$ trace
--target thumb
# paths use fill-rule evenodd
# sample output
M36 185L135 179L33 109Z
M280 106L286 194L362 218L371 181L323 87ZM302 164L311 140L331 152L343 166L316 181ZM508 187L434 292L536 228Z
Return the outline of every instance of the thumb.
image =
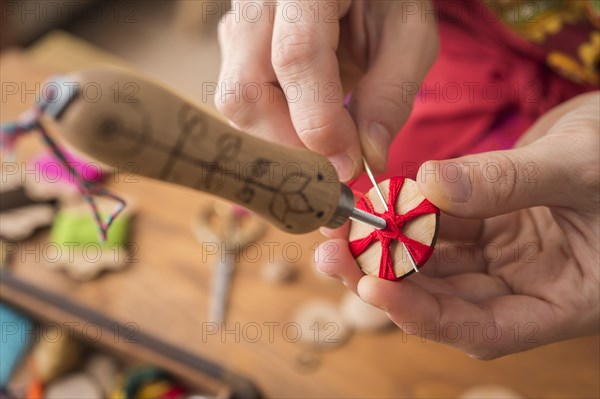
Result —
M542 205L553 206L567 206L572 198L571 185L564 158L557 154L553 154L552 147L531 145L517 149L484 153L466 156L450 160L425 162L420 168L417 177L418 186L423 195L446 213L455 216L469 218L482 218L494 216L529 207Z

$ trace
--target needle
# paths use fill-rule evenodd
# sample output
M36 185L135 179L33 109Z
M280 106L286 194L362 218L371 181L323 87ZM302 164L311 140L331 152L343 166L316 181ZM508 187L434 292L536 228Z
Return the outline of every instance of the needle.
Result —
M412 256L408 250L404 243L402 243L403 246L405 250L408 255L408 257L412 266L414 270L414 271L418 273L419 271L415 262Z
M363 162L365 170L378 195L381 202L383 206L386 211L389 211L387 204L381 191L378 185L377 184L371 169L363 155Z
M385 210L389 211L388 205L385 201L384 197L375 179L371 169L363 155L363 162L365 170ZM405 245L402 241L402 245L408 256L409 260L415 272L419 272L418 268L412 256Z
M372 228L380 230L384 229L386 226L385 220L369 213L356 208L354 208L349 218L354 221L360 222Z

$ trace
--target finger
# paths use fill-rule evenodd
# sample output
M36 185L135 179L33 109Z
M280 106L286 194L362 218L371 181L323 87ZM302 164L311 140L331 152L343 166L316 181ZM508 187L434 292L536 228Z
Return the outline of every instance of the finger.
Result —
M551 115L542 119L529 131L533 136L540 136L540 129L546 130L542 137L525 146L513 150L492 152L466 156L452 160L427 162L420 167L417 177L417 182L422 193L445 212L455 216L475 218L494 216L521 209L542 205L597 212L598 177L594 167L599 165L597 153L590 149L597 146L599 125L597 112L600 96L596 94L572 100L578 107L555 119L559 115ZM559 107L556 113L566 112L566 108Z
M459 274L470 273L482 273L487 271L489 258L488 260L478 243L460 243L445 241L438 241L435 247L433 254L422 269L419 270L425 275L437 277L445 277Z
M270 49L274 17L269 14L269 7L261 3L252 3L260 12L260 18L252 19L226 14L219 26L219 38L222 62L215 102L217 109L239 129L274 142L295 146L304 146L295 133L285 98L277 83L276 76L271 64ZM243 2L235 1L232 7L239 10L244 6Z
M323 8L334 3L328 2L312 2L282 1L278 4L272 42L272 64L278 80L287 98L292 121L300 140L310 149L328 157L336 167L341 180L346 181L356 176L361 168L361 151L355 125L348 111L344 108L343 95L336 53L339 37L339 17L341 10L334 9L333 19L327 20L315 19L314 11L311 7ZM297 11L290 16L292 8Z
M334 229L329 228L325 227L321 227L320 230L321 234L329 238L335 238L346 239L347 241L349 234L349 230L351 225L350 221L345 223L341 227Z
M392 2L378 3L377 7L387 15L380 15L381 24L372 28L377 31L371 41L378 44L370 48L371 54L367 54L370 60L367 72L357 85L352 94L350 109L358 128L363 151L367 160L376 173L383 173L386 168L388 151L394 137L409 117L416 92L414 88L418 86L433 62L437 53L438 39L433 18L422 18L421 14L401 15L404 3ZM399 18L392 18L395 13ZM397 22L402 17L402 23Z
M347 241L342 239L335 239L322 243L315 252L315 265L318 271L330 276L340 278L349 289L356 292L358 282L364 275L350 252Z
M431 294L442 294L455 296L470 302L476 303L503 295L512 294L511 290L501 278L481 273L466 273L445 277L434 277L428 276L423 273L416 273L408 277L411 281L417 284L426 291Z
M587 102L598 97L598 93L593 92L577 96L555 107L540 117L530 129L517 142L516 147L521 147L530 144L544 135L564 116L570 112L583 105ZM597 106L595 108L597 111Z
M531 145L519 149L504 151L498 151L466 156L452 160L438 161L428 161L420 167L417 177L420 192L444 212L454 216L466 218L484 218L503 214L520 209L541 205L558 206L568 203L572 198L572 193L567 190L572 186L570 173L559 153L559 149Z
M431 294L416 284L410 281L393 282L367 276L361 279L358 286L358 293L363 300L385 310L393 321L408 334L417 335L426 339L447 344L462 350L479 359L491 359L510 353L526 350L557 339L557 326L562 327L557 313L549 303L537 298L518 295L502 296L477 304L465 300L451 295ZM534 329L535 336L525 340L523 335L514 336L514 328L524 329L528 326Z

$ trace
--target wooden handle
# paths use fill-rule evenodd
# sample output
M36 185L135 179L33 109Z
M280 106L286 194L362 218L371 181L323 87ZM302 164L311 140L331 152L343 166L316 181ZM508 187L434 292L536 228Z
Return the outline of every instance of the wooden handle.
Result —
M191 102L163 87L156 82L125 70L110 68L98 68L85 71L66 77L59 87L76 87L76 93L55 117L59 132L66 141L80 151L101 162L118 169L134 169L137 174L197 189L237 203L261 215L283 230L293 233L305 233L326 225L334 218L342 190L335 168L324 157L304 149L286 147L265 141L236 130Z

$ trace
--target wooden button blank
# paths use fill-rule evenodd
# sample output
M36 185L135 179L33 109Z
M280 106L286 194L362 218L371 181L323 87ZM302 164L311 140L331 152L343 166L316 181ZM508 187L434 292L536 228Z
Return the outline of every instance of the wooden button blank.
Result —
M402 229L404 235L429 246L434 246L437 237L438 221L439 217L435 214L425 214L407 222ZM424 198L418 189L416 182L409 179L405 179L397 199L395 206L396 213L404 214L418 206ZM368 275L379 276L380 262L382 251L381 242L377 241L369 246L356 260L363 272ZM395 275L399 278L406 276L414 271L412 264L401 242L393 241L390 246L394 268ZM350 242L368 236L374 229L359 222L351 222L349 238ZM376 212L383 213L385 209L375 189L373 187L366 195L371 201ZM389 181L385 180L378 185L386 201L389 197Z

